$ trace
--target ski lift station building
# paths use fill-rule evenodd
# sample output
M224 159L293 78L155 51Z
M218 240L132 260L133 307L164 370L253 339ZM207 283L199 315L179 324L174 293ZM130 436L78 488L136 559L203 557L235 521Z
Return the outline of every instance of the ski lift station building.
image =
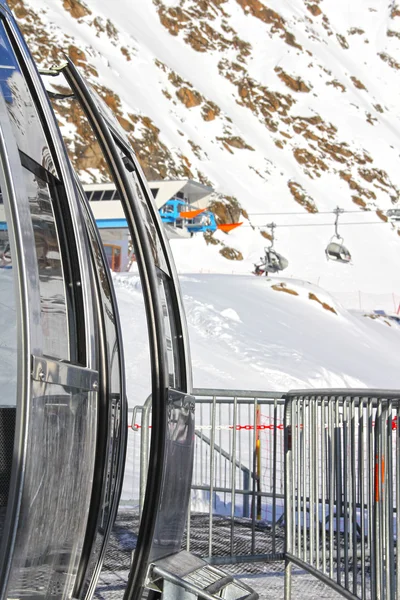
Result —
M127 223L118 191L113 183L103 183L99 184L88 184L83 186L91 207L104 244L110 268L115 271L123 271L127 269L129 258L130 237ZM184 199L189 205L204 209L208 204L213 188L190 179L148 181L158 210L169 200L175 198ZM190 236L186 229L165 225L168 239Z

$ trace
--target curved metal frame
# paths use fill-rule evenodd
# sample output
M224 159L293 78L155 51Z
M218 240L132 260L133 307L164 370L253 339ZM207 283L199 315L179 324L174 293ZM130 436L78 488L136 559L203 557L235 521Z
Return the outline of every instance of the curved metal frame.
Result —
M4 199L4 204L10 225L9 231L10 243L14 251L16 272L16 288L18 351L18 380L17 396L21 401L17 403L16 424L13 465L9 497L16 499L8 504L0 551L0 597L4 597L16 535L17 521L21 500L20 491L25 473L25 463L22 459L25 447L25 432L28 426L28 400L31 396L30 359L32 352L32 339L31 326L38 323L33 314L32 306L40 307L40 300L38 294L38 281L35 277L36 271L33 253L24 253L24 243L34 247L33 230L29 213L16 208L24 205L23 198L24 194L22 169L3 97L0 94L0 183Z
M35 91L37 95L38 107L42 112L42 119L44 127L48 129L48 138L53 144L53 154L55 153L58 160L58 167L62 176L72 214L76 242L80 259L80 264L82 280L91 281L91 286L94 285L86 257L90 255L89 244L84 230L82 209L78 200L77 185L62 137L57 124L55 115L39 74L25 43L15 23L11 17L9 25L16 38L24 61L35 84ZM94 341L93 337L94 325L94 318L88 296L89 285L82 285L82 292L84 300L84 307L86 331L85 337L87 345L86 351L90 364L94 358ZM127 430L127 410L125 390L125 380L121 330L117 311L115 309L117 336L120 340L119 349L121 376L121 399L122 403L121 420L121 431ZM117 510L118 502L122 487L126 444L122 438L119 450L121 460L118 471L115 496L110 513L110 520L105 538L107 542ZM92 587L98 576L105 550L103 546L100 557L100 562L93 576ZM106 268L113 304L116 309L116 300L108 269ZM84 585L84 581L77 582L79 589ZM101 315L97 314L97 323L100 324ZM102 477L104 473L96 473L94 477ZM102 252L102 245L100 240L99 247ZM86 569L81 563L80 569ZM95 226L94 231L98 232Z
M152 221L155 227L157 238L161 245L164 260L167 266L168 274L172 281L172 286L174 306L174 319L179 330L178 335L180 346L179 354L183 359L183 370L186 380L182 386L182 391L191 395L192 387L192 373L189 340L184 307L177 271L168 240L161 218L146 178L138 160L127 138L125 133L112 113L108 110L108 115L101 114L113 136L129 155L132 165L134 171L137 175L141 190L146 200L147 207L151 215ZM89 90L89 97L93 102L93 108L101 112L101 107L97 107Z
M124 205L135 249L145 300L152 367L153 415L153 430L148 485L146 493L146 508L142 516L139 541L125 596L132 599L140 595L146 572L156 524L155 519L162 497L169 440L167 433L170 422L168 412L172 408L192 406L193 400L185 395L192 388L189 350L186 326L175 268L158 213L153 204L151 193L129 144L98 111L92 96L83 83L79 88L78 94L112 171ZM34 247L33 225L22 177L18 173L22 171L18 147L13 137L6 107L0 107L0 120L5 121L0 136L0 149L4 171L0 175L5 197L10 200L11 225L15 230L15 238L10 237L17 256L15 263L19 276L21 346L19 350L20 396L24 401L18 408L18 432L11 490L13 495L8 508L2 577L0 582L1 590L5 592L13 554L27 458L27 429L32 392L29 365L31 356L36 355L34 378L40 379L39 369L44 367L44 371L51 367L47 359L42 358L42 332L40 328L40 295L35 252L26 252L26 243ZM85 367L73 366L74 377L79 377L79 371L85 371L89 386L97 375L92 369L97 366L96 350L103 339L101 310L90 310L96 305L95 282L89 262L89 249L72 171L50 103L30 54L9 10L3 7L4 0L0 0L0 9L39 116L46 140L66 194L66 202L72 223L74 245L80 274L82 310L84 315L86 354ZM141 208L117 145L122 145L137 174L137 182L146 201L166 269L165 293L172 304L174 331L177 340L180 381L179 398L171 396L168 391L167 345L165 337L163 306L159 290L160 285L146 229L142 221ZM90 530L87 534L76 586L81 595L86 576L91 548ZM122 482L124 445L122 441L119 450L118 475L110 518L107 525L109 534L117 508L118 493ZM106 544L104 542L88 592L88 597L93 592ZM65 73L71 84L82 81L71 63ZM40 386L36 381L34 385L37 393L47 394ZM52 364L57 370L60 361L54 360ZM95 324L101 329L97 340ZM107 373L107 366L103 361L103 374ZM68 364L64 363L63 372L68 372ZM100 387L107 387L105 379ZM104 464L100 458L96 466ZM90 391L91 402L95 395ZM119 327L116 337L121 337Z
M157 512L161 497L165 451L167 420L166 408L167 403L168 376L164 359L167 351L162 328L163 314L158 295L158 285L153 258L144 225L139 217L141 213L137 200L132 191L125 166L115 147L109 127L99 113L93 98L73 64L69 61L63 72L72 89L78 97L106 158L118 189L125 210L131 236L135 246L136 256L143 288L148 327L150 354L152 370L152 393L155 409L152 414L152 437L150 453L153 459L149 467L148 485L145 500L146 508L143 512L139 532L140 543L136 549L128 584L124 597L126 600L140 597L147 568L147 563L151 548L155 524L154 516Z
M80 266L82 282L90 280L88 262L86 258L89 251L84 233L82 216L75 184L73 171L66 150L52 107L40 76L23 37L20 32L11 13L6 5L7 9L4 13L7 25L21 55L22 65L26 69L33 86L30 90L36 101L36 107L42 119L42 124L45 134L64 185L70 208ZM88 294L90 288L82 284L82 292L86 319L85 323L86 333L86 354L89 368L93 365L94 357L94 349L93 336L94 326Z

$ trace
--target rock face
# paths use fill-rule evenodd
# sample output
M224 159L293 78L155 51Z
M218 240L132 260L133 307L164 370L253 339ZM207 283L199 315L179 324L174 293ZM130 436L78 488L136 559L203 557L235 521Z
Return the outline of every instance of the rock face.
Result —
M131 141L148 178L189 177L215 187L218 193L211 205L220 222L238 221L254 197L274 198L310 213L317 212L325 189L335 188L335 203L353 209L379 211L399 201L400 172L397 166L399 141L396 137L400 95L397 82L400 65L400 7L395 1L376 9L363 4L355 19L350 19L344 0L294 0L283 5L273 0L149 0L145 3L122 1L107 9L97 0L8 0L38 64L47 67L59 61L62 50L71 58L114 112ZM56 101L55 109L67 139L75 167L89 180L107 179L107 169L88 125L73 101ZM387 22L387 35L375 35L377 23ZM235 253L224 246L224 255L234 259Z
M70 13L73 18L78 19L86 16L91 14L91 12L86 5L78 0L63 0L63 7Z

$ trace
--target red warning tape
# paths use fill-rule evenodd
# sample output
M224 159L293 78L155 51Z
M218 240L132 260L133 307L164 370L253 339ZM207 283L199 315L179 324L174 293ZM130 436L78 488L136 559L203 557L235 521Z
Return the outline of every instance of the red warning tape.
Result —
M284 430L284 424L282 423L275 426L274 424L264 425L258 425L256 426L248 424L249 425L236 425L235 429L239 431L240 430L252 431L253 429L260 430L275 430L273 429ZM235 426L229 425L218 425L213 429L218 430L233 430ZM212 430L212 425L201 425L194 428L197 430ZM142 426L136 423L133 425L128 425L128 427L136 430L142 428ZM150 429L153 427L151 425L147 427Z
M235 429L238 431L242 430L249 431L253 431L254 429L262 431L263 430L272 430L276 429L282 431L284 430L284 425L285 424L281 423L276 425L272 424L258 425L253 425L249 424L243 425L236 425ZM229 425L216 425L214 430L233 430L235 426ZM200 425L195 427L196 430L206 430L210 431L212 429L212 425ZM397 415L392 419L391 430L397 430ZM139 424L135 423L134 425L128 425L128 428L131 428L135 430L141 429L143 427ZM298 426L301 429L303 429L303 423ZM372 422L372 426L375 427L375 422ZM149 429L153 428L149 424Z

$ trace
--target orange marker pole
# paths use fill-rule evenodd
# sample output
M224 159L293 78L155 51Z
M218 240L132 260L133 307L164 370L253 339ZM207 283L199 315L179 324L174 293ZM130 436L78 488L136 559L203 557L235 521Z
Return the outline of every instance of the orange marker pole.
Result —
M261 488L261 455L260 432L260 417L261 415L260 410L260 406L257 406L256 415L256 462L257 484L257 520L261 520L261 494L260 496Z

